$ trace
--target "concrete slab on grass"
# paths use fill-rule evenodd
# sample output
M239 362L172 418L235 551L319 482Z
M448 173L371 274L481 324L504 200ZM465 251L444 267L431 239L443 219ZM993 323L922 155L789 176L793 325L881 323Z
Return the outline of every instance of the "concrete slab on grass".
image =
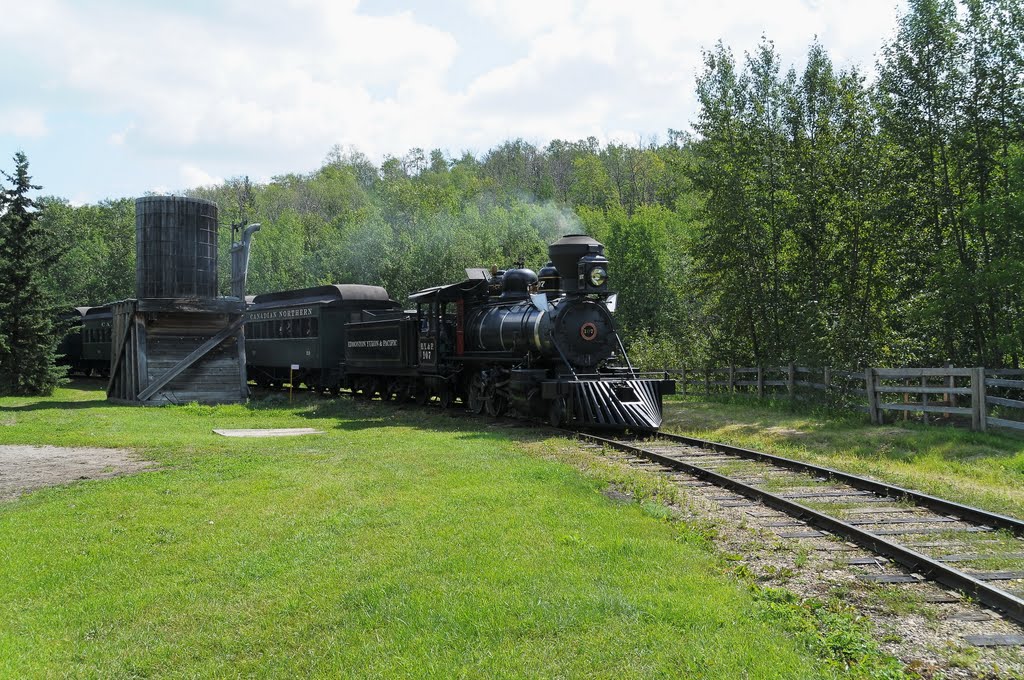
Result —
M278 428L276 429L214 429L213 432L219 435L227 437L243 437L250 438L273 437L294 436L314 434L322 434L323 431L312 428Z

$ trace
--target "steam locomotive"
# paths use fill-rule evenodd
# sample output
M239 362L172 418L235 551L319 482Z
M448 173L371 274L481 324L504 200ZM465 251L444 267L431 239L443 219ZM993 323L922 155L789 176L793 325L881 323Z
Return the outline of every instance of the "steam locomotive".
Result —
M538 274L521 266L502 272L468 268L465 281L416 291L410 297L415 309L402 309L381 287L344 285L327 286L255 296L247 309L246 332L247 374L260 385L301 382L316 390L350 390L356 397L425 401L436 398L447 408L459 400L471 411L497 416L509 413L545 420L555 426L651 431L661 426L663 395L674 393L674 382L662 374L640 374L632 368L612 318L617 296L609 290L609 264L601 244L588 236L572 234L549 246L549 263Z

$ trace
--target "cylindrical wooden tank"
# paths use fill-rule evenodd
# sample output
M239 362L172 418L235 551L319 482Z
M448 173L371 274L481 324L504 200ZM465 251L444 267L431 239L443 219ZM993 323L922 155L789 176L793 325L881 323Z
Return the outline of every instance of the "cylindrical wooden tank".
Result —
M136 297L140 299L155 298L215 298L218 294L218 233L218 209L216 203L200 199L170 196L153 196L136 199Z

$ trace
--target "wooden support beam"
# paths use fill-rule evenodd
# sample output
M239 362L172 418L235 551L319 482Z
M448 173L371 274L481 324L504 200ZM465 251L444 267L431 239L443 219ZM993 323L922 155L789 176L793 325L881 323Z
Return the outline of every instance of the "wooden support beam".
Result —
M243 326L239 327L235 335L238 352L239 371L240 381L240 397L243 401L247 399L249 392L246 365L246 353L244 333L244 315L243 318Z
M118 369L124 360L127 346L131 336L132 328L131 324L125 323L123 332L118 343L117 348L113 350L108 382L106 390L108 397L111 396L112 390L120 372Z
M133 318L137 345L136 349L137 353L137 362L139 369L139 390L145 390L149 383L148 372L147 336L146 336L144 315L141 313L136 313Z
M137 312L167 313L243 314L245 310L245 302L229 298L218 298L214 299L202 298L145 298L137 301Z
M244 324L244 314L222 330L180 361L163 375L157 379L138 395L138 401L146 401L162 388L186 369L234 334Z

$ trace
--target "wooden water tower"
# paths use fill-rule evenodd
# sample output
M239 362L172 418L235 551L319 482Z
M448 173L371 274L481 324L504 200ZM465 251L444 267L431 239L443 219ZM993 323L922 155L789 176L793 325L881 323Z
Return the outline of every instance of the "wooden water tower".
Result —
M250 240L258 225L247 227L242 243L232 244L232 297L218 297L218 216L216 203L199 199L168 196L143 197L136 201L136 298L114 303L111 372L107 390L108 400L126 403L157 404L197 402L208 404L242 402L248 397L243 327L245 307L244 288Z

